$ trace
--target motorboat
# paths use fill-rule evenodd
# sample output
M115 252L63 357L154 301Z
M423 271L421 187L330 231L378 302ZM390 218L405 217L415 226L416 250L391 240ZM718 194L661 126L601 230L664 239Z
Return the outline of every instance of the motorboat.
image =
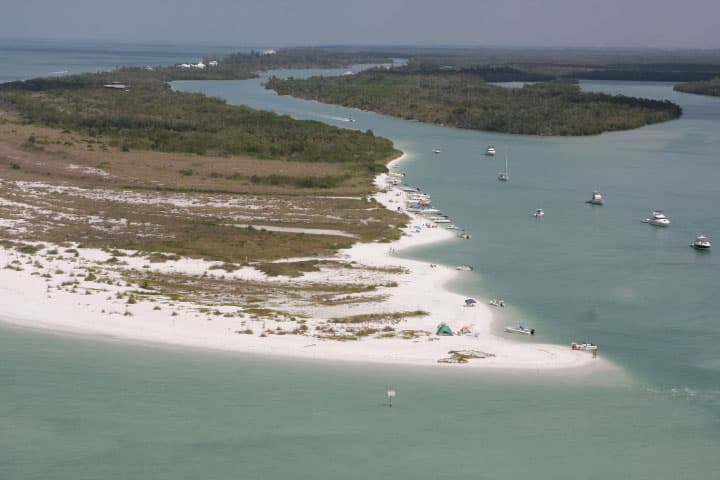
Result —
M588 351L592 352L593 351L597 351L598 347L595 345L591 343L580 343L572 342L571 345L571 349L574 350Z
M670 225L670 221L665 214L661 211L652 211L652 217L644 220L644 223L648 223L652 225L657 226L666 227Z
M433 149L433 153L436 154L440 154L441 152L442 151L438 148L434 148L436 149Z
M457 233L457 238L469 240L471 237L472 236L464 231L461 231Z
M543 217L545 213L544 213L543 209L536 209L534 213L533 214L534 217L537 218Z
M456 267L456 270L461 271L473 271L473 266L461 265Z
M447 226L446 224L446 229L451 230L460 230L458 229L460 228L453 224L448 224Z
M493 299L488 302L488 303L490 306L499 307L503 307L505 306L505 302L502 300Z
M591 196L590 200L586 201L586 203L593 205L603 205L604 203L604 199L601 193L597 191L594 191Z
M486 150L485 155L489 156L493 156L496 154L496 150L494 146L492 145L488 145L486 148Z
M519 326L509 326L505 327L505 332L518 334L529 335L534 335L535 331L534 329L530 329L522 325L517 325Z
M709 238L702 234L697 236L694 242L689 245L698 250L709 250L712 246Z

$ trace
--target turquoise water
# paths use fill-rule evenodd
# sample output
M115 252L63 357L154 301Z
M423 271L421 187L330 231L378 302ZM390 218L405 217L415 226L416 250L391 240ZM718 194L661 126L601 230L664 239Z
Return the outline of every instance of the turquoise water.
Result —
M581 478L697 479L720 478L720 356L715 287L718 281L717 252L700 255L687 245L701 231L720 241L717 212L719 168L717 161L720 100L676 94L665 84L585 83L584 88L674 99L686 109L680 120L633 131L578 139L516 137L455 130L273 95L251 81L176 83L175 88L201 91L255 107L365 130L389 137L412 156L404 166L409 181L432 193L434 202L473 234L473 239L410 252L413 257L451 264L475 264L476 272L462 275L454 288L472 295L504 298L511 306L499 312L501 325L512 316L531 321L542 340L564 343L584 337L602 345L602 353L628 371L626 375L604 373L585 376L558 374L460 373L456 371L291 362L69 338L0 328L0 479L21 479L344 478ZM662 207L674 224L662 231L638 221ZM506 144L510 152L510 183L501 184L495 180ZM595 188L606 194L608 204L595 208L583 203ZM392 409L384 405L386 388L395 387L399 395ZM501 153L493 160L481 155L487 142L497 145ZM536 208L544 208L547 216L539 222L529 215Z
M412 157L403 165L407 181L433 194L433 203L473 235L471 240L410 252L413 257L454 265L473 264L479 272L463 275L454 288L471 295L502 298L513 307L498 312L500 332L504 320L524 319L535 326L540 339L562 343L583 339L602 345L603 354L650 381L674 388L706 389L720 395L720 323L716 321L720 299L715 293L719 279L717 254L693 251L688 245L700 232L720 239L720 167L717 154L720 149L720 99L673 92L671 83L584 82L583 89L673 100L685 109L682 119L631 131L579 138L512 136L460 130L399 120L365 112L275 95L261 88L262 79L237 82L173 82L176 89L198 91L236 103L363 130L368 129L389 138ZM656 209L664 209L673 222L669 229L656 228L640 222ZM506 184L495 180L508 150L511 181ZM583 203L598 188L608 200L601 208ZM492 142L501 152L494 158L484 157L484 146ZM275 75L300 77L319 72L281 71ZM547 213L540 221L530 215L538 207ZM439 156L431 153L436 146L443 151ZM351 117L357 122L350 124L341 120Z
M176 479L389 478L407 479L516 478L632 478L641 479L718 478L717 455L719 442L717 425L709 425L710 412L683 392L654 391L643 387L596 378L575 380L527 375L443 375L435 371L349 366L326 366L103 343L3 330L0 370L3 393L0 405L0 479ZM386 407L384 393L390 385L399 391L393 408Z

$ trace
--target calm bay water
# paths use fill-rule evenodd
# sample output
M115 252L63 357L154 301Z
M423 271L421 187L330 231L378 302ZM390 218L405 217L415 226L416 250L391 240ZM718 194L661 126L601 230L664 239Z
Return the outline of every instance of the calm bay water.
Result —
M0 39L0 83L44 76L57 76L85 72L107 71L119 67L137 67L167 65L184 62L196 62L208 54L226 54L241 51L251 51L250 47L240 46L191 45L175 45L147 44L128 42L122 43L102 41L95 42L81 41L23 40Z
M450 264L474 264L477 271L461 276L453 287L470 295L504 298L511 306L498 312L498 327L519 317L533 324L542 340L564 343L586 338L602 345L602 354L617 362L627 373L594 375L474 374L407 368L309 364L59 337L2 328L0 338L0 479L243 478L508 478L720 478L720 360L717 286L718 262L716 253L701 255L687 245L701 231L720 241L718 205L720 100L673 93L668 84L585 83L587 89L671 99L685 108L683 119L628 132L573 139L506 136L448 129L275 95L262 89L259 79L239 82L175 82L175 88L202 92L254 107L363 130L370 129L395 141L411 158L403 165L408 181L432 193L434 202L474 236L470 239L410 252L413 257ZM639 222L653 209L664 209L674 224L663 231ZM506 148L510 151L510 183L502 184L494 180ZM608 198L605 206L595 208L583 203L596 188ZM396 387L400 395L392 410L383 405L385 388ZM482 156L486 143L494 143L501 152L494 160ZM538 222L530 214L536 207L545 209L546 217ZM302 76L308 72L288 71L275 74Z

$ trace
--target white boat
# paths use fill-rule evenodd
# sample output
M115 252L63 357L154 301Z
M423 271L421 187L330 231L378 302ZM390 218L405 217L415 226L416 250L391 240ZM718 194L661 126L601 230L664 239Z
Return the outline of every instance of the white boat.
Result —
M571 349L573 350L590 351L597 351L598 347L595 345L591 343L580 343L572 342L571 345Z
M436 154L440 154L441 152L442 151L438 148L434 148L436 149L433 149L433 153Z
M451 230L460 230L458 229L460 228L453 224L448 224L446 227L446 229Z
M498 179L499 181L503 181L505 182L509 180L508 163L508 156L506 151L505 156L505 169L504 171L499 173L498 175Z
M604 199L601 193L596 191L595 190L592 194L592 195L590 200L586 201L586 203L593 205L603 205L604 203Z
M689 245L694 248L698 250L709 250L712 245L708 237L702 234L695 238L694 242Z
M486 148L486 152L484 153L488 156L493 156L496 154L496 150L494 146L493 145L489 145Z
M471 238L471 235L463 231L461 231L457 233L457 238L463 239L467 239L466 240Z
M544 212L543 209L536 209L533 215L535 218L539 218L544 216Z
M519 325L514 327L510 326L505 327L505 331L509 333L513 333L527 335L534 335L535 331L534 329L530 329L522 325Z
M648 223L655 226L660 226L665 227L670 225L670 221L665 214L661 211L652 211L652 217L644 220L643 223Z
M499 307L503 307L505 306L505 302L502 300L493 299L488 302L488 303L490 306Z
M456 267L456 270L461 271L472 271L473 269L473 267L472 266L462 265Z

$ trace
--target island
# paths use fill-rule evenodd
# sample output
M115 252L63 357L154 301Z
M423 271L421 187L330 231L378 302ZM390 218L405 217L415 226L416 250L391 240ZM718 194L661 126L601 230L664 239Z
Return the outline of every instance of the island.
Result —
M524 84L516 88L487 83L486 78L494 78L483 70L471 69L457 70L399 68L387 69L383 68L343 77L315 77L308 79L270 79L266 85L280 94L373 111L397 117L459 128L528 135L591 135L611 131L631 129L676 118L683 112L680 107L668 101L660 101L597 93L582 92L576 83L566 80ZM502 77L514 78L506 73Z
M720 77L717 77L711 80L687 82L681 83L674 86L674 90L686 93L698 94L712 96L720 96Z

